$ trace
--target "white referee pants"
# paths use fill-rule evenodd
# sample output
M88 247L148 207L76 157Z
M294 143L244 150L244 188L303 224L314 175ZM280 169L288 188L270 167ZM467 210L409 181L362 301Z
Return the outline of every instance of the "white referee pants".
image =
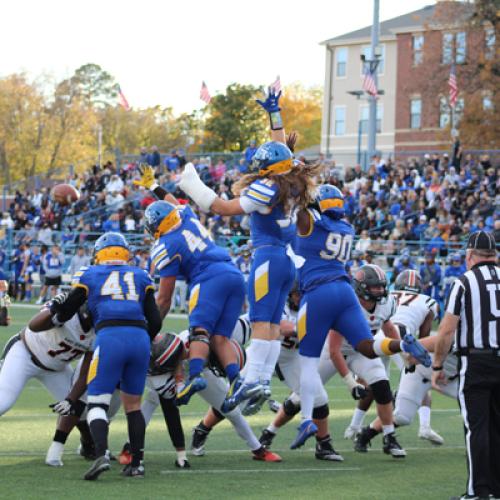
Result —
M52 372L38 367L32 362L30 354L21 340L18 340L9 350L4 360L0 373L0 416L7 412L16 402L26 384L30 379L35 378L39 380L47 389L52 395L56 401L64 399L70 391L73 371L72 367L68 363L62 371Z

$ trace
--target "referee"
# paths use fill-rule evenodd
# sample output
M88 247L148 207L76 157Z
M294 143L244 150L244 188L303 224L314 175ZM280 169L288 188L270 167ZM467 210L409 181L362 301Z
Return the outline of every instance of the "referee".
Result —
M443 362L450 350L455 333L455 349L459 359L459 379L458 400L464 424L468 472L467 491L461 498L500 498L500 269L496 264L497 257L495 240L492 234L484 231L479 231L470 235L467 245L466 258L467 271L453 282L447 301L444 317L439 328L434 358L432 382L434 387L439 388L439 384L444 383Z

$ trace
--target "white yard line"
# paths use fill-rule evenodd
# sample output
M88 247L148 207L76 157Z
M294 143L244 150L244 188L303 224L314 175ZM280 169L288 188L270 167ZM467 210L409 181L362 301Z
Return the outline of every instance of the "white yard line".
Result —
M331 473L331 472L354 471L358 471L362 469L360 467L342 468L331 468L326 467L322 468L301 468L279 469L275 468L265 469L234 469L230 468L224 469L209 469L203 470L195 469L191 469L183 471L175 470L163 470L159 472L162 474L176 474L183 473L191 475L192 474L228 474L241 473L245 474L252 473L261 473L265 472L270 473L283 473L326 472Z

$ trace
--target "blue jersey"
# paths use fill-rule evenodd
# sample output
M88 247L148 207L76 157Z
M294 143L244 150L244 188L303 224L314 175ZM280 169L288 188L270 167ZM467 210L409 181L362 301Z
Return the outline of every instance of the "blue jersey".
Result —
M286 215L282 205L278 203L279 193L279 187L273 180L264 178L256 180L244 191L240 200L245 211L250 211L246 209L251 206L250 222L250 229L253 246L256 247L267 245L280 246L285 246L293 241L296 229L291 217Z
M147 290L154 289L152 280L148 273L137 266L119 265L104 265L84 266L73 276L72 286L84 288L87 292L88 306L92 315L94 325L110 320L146 321L143 305Z
M243 273L241 274L247 275L251 272L250 271L252 264L252 258L246 259L240 255L236 260L235 263L236 267Z
M317 210L308 210L311 222L311 227L308 235L298 235L296 240L294 249L296 253L305 259L303 266L299 269L299 279L301 291L306 292L313 289L321 284L340 279L349 280L345 265L349 258L353 241L354 231L350 224L342 220L334 220L325 215L321 215Z
M179 207L182 221L180 226L175 230L161 236L154 245L151 252L152 264L160 277L182 276L189 283L200 282L221 272L238 272L226 250L216 245L211 239L207 230L200 222L189 206Z

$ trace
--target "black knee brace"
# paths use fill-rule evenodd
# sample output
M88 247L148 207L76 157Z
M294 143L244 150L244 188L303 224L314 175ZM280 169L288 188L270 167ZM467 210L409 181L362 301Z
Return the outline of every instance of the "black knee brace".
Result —
M318 419L318 420L327 418L329 415L329 408L328 404L326 404L321 406L313 408L313 412L312 415L313 419Z
M90 410L93 408L101 408L107 413L109 409L109 405L108 404L100 403L88 403L88 410Z
M289 398L287 398L283 403L283 408L284 412L287 416L292 417L299 413L300 411L300 404L296 404Z
M370 385L373 395L375 401L379 404L387 404L392 402L392 395L389 382L388 380L381 380Z
M189 341L190 343L195 341L202 342L208 345L209 345L210 341L208 332L204 329L199 327L194 327L189 329Z

